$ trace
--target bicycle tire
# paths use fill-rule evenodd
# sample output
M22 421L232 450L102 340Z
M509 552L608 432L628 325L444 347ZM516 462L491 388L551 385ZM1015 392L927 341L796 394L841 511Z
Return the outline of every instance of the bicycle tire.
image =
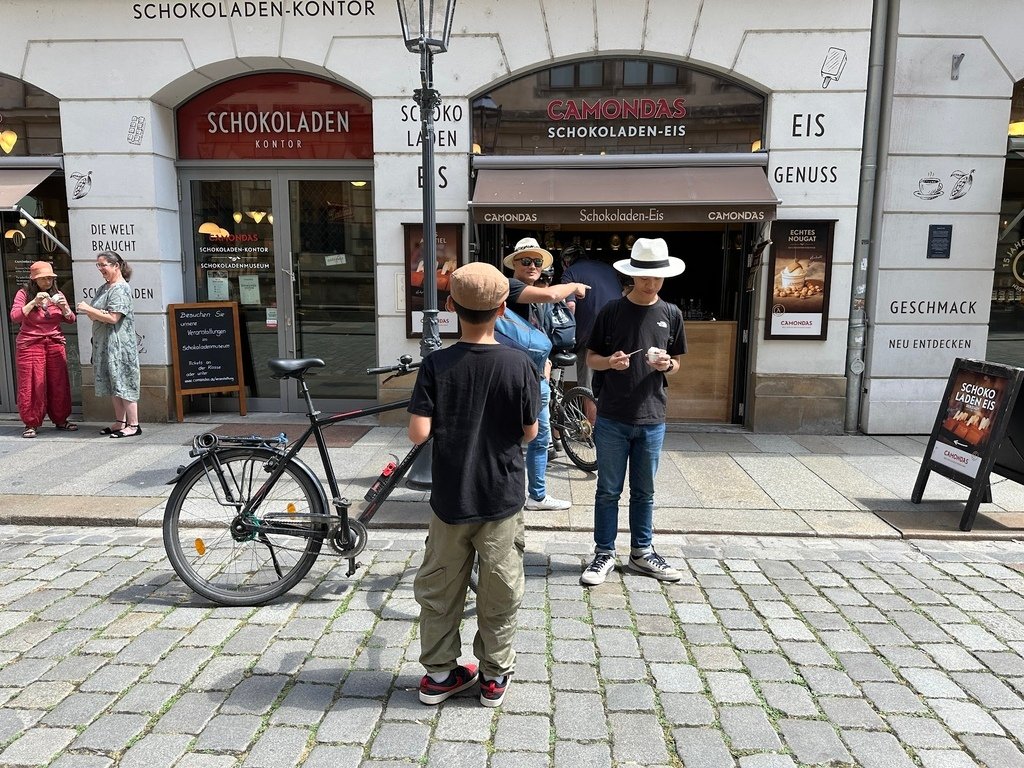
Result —
M236 517L236 507L224 504L224 491L215 474L208 474L202 462L198 461L185 470L169 496L163 520L164 547L172 567L185 584L202 597L224 606L256 606L277 598L290 590L308 573L317 558L328 529L322 522L296 522L300 528L319 529L318 535L294 536L271 533L240 539L232 532L231 524ZM308 471L300 464L290 462L258 511L315 514L324 514L322 491ZM265 464L280 455L269 449L253 447L217 450L216 454L231 485L231 491L243 505L262 484L269 471Z
M575 387L566 392L562 400L559 424L561 442L567 455L576 466L585 471L592 472L597 471L597 461L596 446L594 442L594 426L587 418L584 404L588 402L593 405L593 410L596 414L596 400L591 390L584 387Z

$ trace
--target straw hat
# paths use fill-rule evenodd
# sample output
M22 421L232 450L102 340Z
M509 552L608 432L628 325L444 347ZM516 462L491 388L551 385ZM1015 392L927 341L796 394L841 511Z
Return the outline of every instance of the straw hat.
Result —
M541 247L537 240L531 237L526 237L517 242L512 253L505 257L503 263L505 267L513 269L515 260L521 257L543 258L542 270L547 268L553 265L553 257L551 253L545 249Z

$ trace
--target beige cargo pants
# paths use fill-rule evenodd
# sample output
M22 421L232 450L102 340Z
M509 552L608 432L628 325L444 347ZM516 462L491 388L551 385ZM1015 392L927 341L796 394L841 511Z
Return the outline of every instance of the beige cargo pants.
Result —
M493 522L451 525L431 514L423 562L414 580L414 595L420 607L420 661L428 672L439 672L456 667L461 652L460 623L463 617L474 553L478 555L480 564L479 583L476 599L478 630L474 639L474 652L483 674L494 678L513 673L515 658L513 640L517 625L516 616L525 588L523 565L525 536L522 511L505 519Z

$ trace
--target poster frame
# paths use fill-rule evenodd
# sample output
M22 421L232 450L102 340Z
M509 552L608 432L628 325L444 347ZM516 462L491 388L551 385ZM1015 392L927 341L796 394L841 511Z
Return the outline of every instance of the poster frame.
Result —
M832 275L835 220L820 219L818 220L776 220L771 223L770 240L772 244L767 261L767 278L765 282L766 301L765 306L764 340L827 340ZM780 256L786 252L785 244L788 239L788 234L798 229L825 227L824 242L820 250L824 266L819 331L780 333L773 331L773 321L776 316L785 314L785 308L775 295L776 283L776 276L779 272Z
M452 269L449 264L446 272L442 272L448 262L454 260L455 268L465 264L463 241L464 223L436 223L438 280L437 285L440 338L455 339L459 337L458 323L454 313L448 313L445 309L445 303L448 296L446 276ZM420 261L416 247L422 239L423 223L402 223L403 234L406 334L407 339L421 338L422 334L422 323L414 321L414 313L423 311L423 296L422 285L414 286L414 276ZM446 318L450 323L452 330L444 331Z
M971 489L960 521L959 530L966 532L972 529L980 504L992 500L989 477L996 465L996 459L1018 396L1024 374L1024 369L985 361L966 358L955 358L926 447L911 499L916 504L921 502L930 472L935 472ZM991 411L989 433L980 449L971 454L978 458L976 474L961 471L934 460L936 445L945 445L959 453L965 450L946 435L951 434L945 423L949 421L950 404L957 382L963 381L963 373L1007 379L999 402Z
M219 302L176 303L167 305L168 325L170 337L171 373L173 382L176 417L179 423L184 420L184 397L191 395L221 393L229 394L237 393L239 401L239 414L245 416L247 412L243 363L240 340L240 309L237 301ZM182 377L181 349L179 331L179 313L183 311L200 310L211 310L219 308L230 308L233 315L230 329L234 336L229 341L234 353L236 374L234 383L208 387L197 387L183 386Z

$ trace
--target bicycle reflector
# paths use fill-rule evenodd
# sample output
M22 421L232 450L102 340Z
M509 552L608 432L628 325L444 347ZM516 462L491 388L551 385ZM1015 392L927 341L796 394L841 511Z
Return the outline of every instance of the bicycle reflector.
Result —
M398 468L398 464L393 461L389 461L382 470L380 475L367 491L364 496L364 500L371 503L378 497L388 480L395 472Z
M294 503L289 502L286 508L289 515L295 515L297 511Z
M205 554L206 550L205 544L201 538L196 538L194 544L196 550L199 555L202 556Z

